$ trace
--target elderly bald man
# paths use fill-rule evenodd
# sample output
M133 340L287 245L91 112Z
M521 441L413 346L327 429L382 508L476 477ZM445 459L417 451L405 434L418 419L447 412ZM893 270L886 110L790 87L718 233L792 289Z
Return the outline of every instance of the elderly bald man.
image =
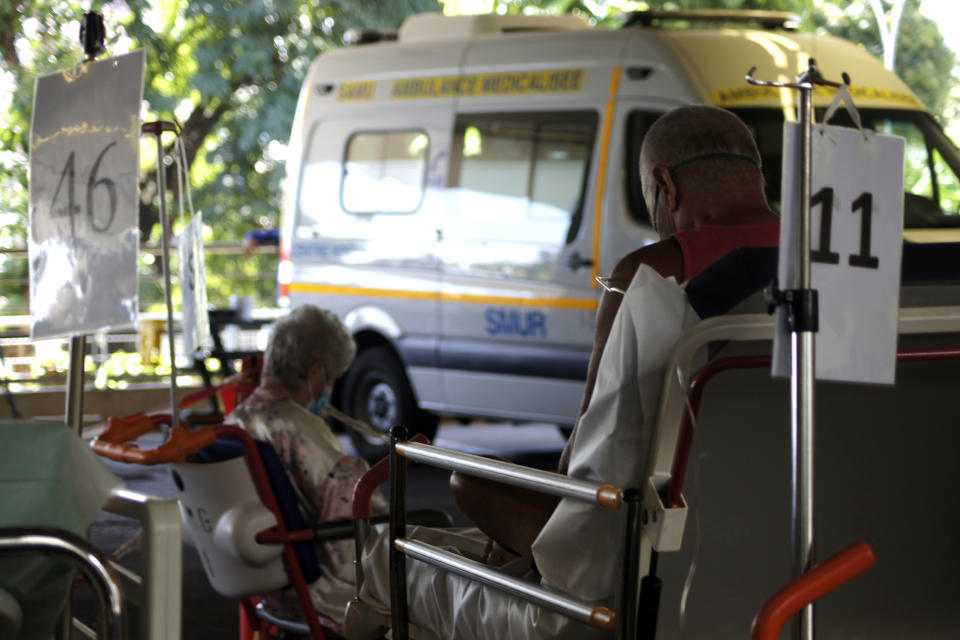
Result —
M648 265L665 277L674 277L679 283L688 280L734 248L749 246L777 246L779 239L779 218L766 201L759 151L748 128L731 112L710 106L683 106L658 117L645 136L640 153L640 171L644 198L654 227L662 241L637 249L620 260L611 272L609 286L625 291L642 263ZM491 563L530 553L530 546L556 505L557 499L454 473L451 484L458 507L491 538L488 557ZM604 291L597 310L594 345L591 356L581 414L589 404L603 350L623 296L617 292ZM560 459L559 471L565 473L577 431L575 427Z

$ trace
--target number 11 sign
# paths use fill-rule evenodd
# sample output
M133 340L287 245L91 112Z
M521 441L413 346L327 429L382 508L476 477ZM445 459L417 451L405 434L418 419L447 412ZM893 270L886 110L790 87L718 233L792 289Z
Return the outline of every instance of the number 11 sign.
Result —
M112 327L134 324L137 319L137 295L138 199L140 120L145 53L139 51L37 78L31 134L30 180L30 221L29 252L32 337L37 338L85 334Z
M826 380L893 384L894 380L903 228L903 139L855 129L813 125L811 145L811 286L819 292L819 329L816 339L816 378ZM783 198L779 281L784 288L794 288L796 269L799 161L799 125L786 122L784 131ZM778 312L773 371L778 375L787 375L789 360L786 321L782 307Z

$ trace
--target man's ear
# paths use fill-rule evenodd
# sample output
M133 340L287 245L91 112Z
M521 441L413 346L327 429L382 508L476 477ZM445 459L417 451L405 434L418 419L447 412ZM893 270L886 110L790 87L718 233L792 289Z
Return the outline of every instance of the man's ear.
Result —
M677 186L673 179L669 169L663 165L655 165L652 170L652 174L653 178L660 189L661 199L666 203L669 212L675 211L679 205L679 195Z

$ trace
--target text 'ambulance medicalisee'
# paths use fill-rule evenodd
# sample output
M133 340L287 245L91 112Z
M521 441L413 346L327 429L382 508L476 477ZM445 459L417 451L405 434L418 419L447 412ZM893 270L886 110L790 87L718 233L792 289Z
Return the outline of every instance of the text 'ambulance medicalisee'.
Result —
M747 85L743 77L752 66L761 80L794 81L813 57L826 78L852 77L851 92L867 128L906 138L905 194L907 241L943 240L959 230L960 157L937 123L906 85L863 48L837 38L794 32L768 24L754 28L667 29L647 12L618 30L593 28L575 16L413 16L404 23L394 39L329 51L314 61L302 89L292 133L281 234L280 294L282 304L311 303L337 311L357 339L358 356L336 391L341 408L383 430L397 423L432 434L438 413L573 424L580 404L600 291L595 277L608 274L619 257L656 239L641 197L638 151L646 129L658 115L678 105L701 102L731 109L747 123L757 137L772 206L779 207L782 122L795 119L795 92ZM834 94L817 90L814 105L820 115ZM764 13L760 22L784 18ZM745 18L726 14L726 22Z

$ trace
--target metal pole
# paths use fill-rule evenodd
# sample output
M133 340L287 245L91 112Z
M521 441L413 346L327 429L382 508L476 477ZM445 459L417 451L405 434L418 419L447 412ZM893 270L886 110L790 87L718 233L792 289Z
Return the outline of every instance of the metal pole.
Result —
M68 377L66 393L65 420L66 424L80 437L83 424L83 403L86 345L86 335L72 336L69 346L69 360Z
M798 577L814 565L814 480L813 469L814 447L814 363L815 333L806 327L795 327L791 335L792 364L791 377L791 467L792 489L791 512L794 559L794 578ZM801 77L799 113L801 146L801 172L797 269L797 280L793 288L802 292L811 289L810 234L812 95L816 72L812 59L808 72ZM800 613L795 624L794 637L798 640L812 640L814 636L814 611L812 603Z
M502 461L419 443L400 443L397 447L401 455L410 461L423 463L549 494L599 504L604 507L619 508L622 497L622 490L611 485L595 483Z
M523 579L512 576L496 568L488 566L460 555L423 542L409 539L400 539L397 544L405 554L417 560L495 588L541 606L557 611L595 628L613 632L616 625L616 615L606 607L587 604Z
M648 593L641 595L639 575L641 545L640 541L642 500L640 492L634 488L624 491L623 500L627 507L626 521L624 537L624 552L619 600L616 604L616 622L617 626L615 637L619 640L632 640L639 637L640 624L647 629L652 621L654 630L656 610L652 612L655 619L638 621L638 617L642 615L640 603L644 595L648 598L652 595L649 590L657 588L648 582ZM653 633L648 638L653 639Z
M406 461L397 450L397 443L407 440L407 430L402 426L394 426L391 430L390 465L390 495L389 528L390 532L389 569L391 601L391 617L392 637L396 640L408 640L408 618L406 584L405 555L396 546L396 539L406 537Z
M157 177L160 215L162 226L162 233L161 242L163 255L162 260L167 318L168 338L171 366L170 390L172 423L170 427L178 427L180 423L179 414L177 386L177 375L175 341L175 327L173 317L172 293L170 269L170 252L169 243L170 225L167 212L163 160L164 152L161 138L162 128L155 130L157 145Z

